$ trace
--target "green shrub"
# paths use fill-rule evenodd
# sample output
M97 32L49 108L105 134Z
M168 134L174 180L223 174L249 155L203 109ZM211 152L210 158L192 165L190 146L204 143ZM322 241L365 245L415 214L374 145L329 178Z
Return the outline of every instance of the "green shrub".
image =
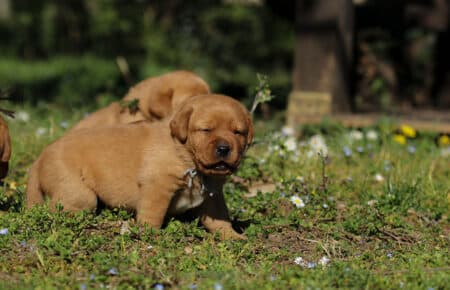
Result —
M99 94L112 91L119 86L120 73L114 61L114 60L101 59L91 56L76 57L68 56L60 56L44 61L24 61L17 59L0 59L0 87L5 88L11 87L15 92L15 97L34 103L41 101L50 101L69 106L78 106L84 104L94 104L93 99Z

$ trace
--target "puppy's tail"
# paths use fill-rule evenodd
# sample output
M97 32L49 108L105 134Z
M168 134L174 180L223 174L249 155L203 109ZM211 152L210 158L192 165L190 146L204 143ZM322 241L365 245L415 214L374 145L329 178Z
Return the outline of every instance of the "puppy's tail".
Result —
M42 191L40 187L39 178L38 174L39 172L38 168L39 160L36 160L36 161L32 166L29 171L29 177L27 185L26 198L26 207L29 208L37 204L40 204L44 202L44 196Z

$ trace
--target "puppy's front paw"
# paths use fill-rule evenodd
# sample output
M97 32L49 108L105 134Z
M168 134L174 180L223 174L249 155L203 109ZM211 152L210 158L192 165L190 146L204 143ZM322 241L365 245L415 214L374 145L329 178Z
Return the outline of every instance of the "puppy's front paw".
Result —
M220 233L220 238L223 240L247 240L247 238L245 235L241 234L238 233L231 228L230 229L226 228L228 229L221 229L217 231Z

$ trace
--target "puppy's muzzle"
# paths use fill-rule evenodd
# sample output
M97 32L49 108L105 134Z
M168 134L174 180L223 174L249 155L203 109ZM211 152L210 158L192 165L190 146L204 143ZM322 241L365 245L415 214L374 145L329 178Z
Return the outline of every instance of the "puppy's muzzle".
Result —
M216 149L216 155L220 158L226 158L230 155L231 149L231 148L228 143L224 142L225 141L221 141L217 144Z

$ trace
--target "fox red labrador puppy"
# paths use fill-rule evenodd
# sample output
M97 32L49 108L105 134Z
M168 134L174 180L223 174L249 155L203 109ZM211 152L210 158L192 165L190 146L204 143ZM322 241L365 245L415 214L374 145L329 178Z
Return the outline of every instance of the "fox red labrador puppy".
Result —
M52 207L59 203L68 211L91 210L96 208L99 200L110 207L122 207L136 211L137 221L159 229L165 217L179 214L191 209L205 227L212 232L219 232L223 238L244 238L232 229L222 190L226 177L237 169L247 148L253 137L253 128L251 119L247 110L241 103L227 96L210 94L190 98L169 118L160 122L150 123L146 122L76 131L63 137L45 148L30 170L26 196L27 207L44 202L44 195L49 198Z
M113 102L108 106L93 113L74 126L71 131L80 129L130 123L143 120L159 120L171 114L173 110L186 100L191 97L210 93L209 85L201 78L197 75L188 71L176 71L156 77L152 77L142 81L130 89L126 96L122 99L124 103L132 103L135 99L138 103L134 110L129 106L117 102Z

